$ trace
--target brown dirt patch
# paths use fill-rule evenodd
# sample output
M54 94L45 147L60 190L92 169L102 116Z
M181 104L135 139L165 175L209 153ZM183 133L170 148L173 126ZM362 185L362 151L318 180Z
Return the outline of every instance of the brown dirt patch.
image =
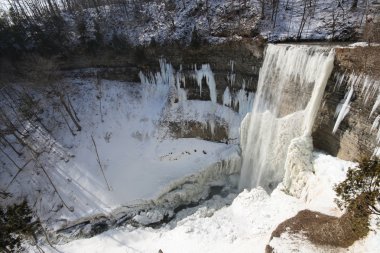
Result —
M272 232L271 239L274 237L280 237L282 233L286 232L295 233L302 233L309 240L313 243L319 245L327 245L329 246L346 248L352 245L357 240L367 235L368 231L368 216L363 215L357 216L347 213L340 217L336 217L308 210L302 210L295 216L283 222ZM271 252L274 250L268 245L265 252Z

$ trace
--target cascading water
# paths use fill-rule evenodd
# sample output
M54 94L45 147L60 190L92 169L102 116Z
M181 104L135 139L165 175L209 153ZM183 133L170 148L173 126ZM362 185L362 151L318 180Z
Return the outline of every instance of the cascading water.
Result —
M241 140L243 156L243 161L239 186L241 189L261 186L268 190L272 189L284 178L284 166L287 158L288 148L292 139L302 136L310 136L315 117L320 104L325 86L333 68L334 52L320 47L280 45L269 45L266 50L265 58L260 73L257 91L253 106L252 113L248 114L241 125Z

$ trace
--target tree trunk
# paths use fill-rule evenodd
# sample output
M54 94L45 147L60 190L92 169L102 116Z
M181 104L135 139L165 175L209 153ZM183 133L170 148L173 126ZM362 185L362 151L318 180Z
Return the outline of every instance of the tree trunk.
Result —
M299 39L301 38L303 29L306 22L306 18L307 18L306 14L307 6L306 0L304 0L304 7L303 14L301 22L298 33L297 34L297 40L301 40Z
M359 0L353 0L351 7L351 10L356 10L357 9L358 1Z
M64 95L63 94L59 94L59 96L61 103L64 107L66 111L77 128L77 131L81 131L81 127L79 123L77 121L73 113L70 109L64 98Z

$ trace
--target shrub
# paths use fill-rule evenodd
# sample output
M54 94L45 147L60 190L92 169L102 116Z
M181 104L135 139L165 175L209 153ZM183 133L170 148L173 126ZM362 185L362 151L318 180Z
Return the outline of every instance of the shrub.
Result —
M0 252L19 252L22 250L22 246L21 242L25 239L29 239L32 238L36 240L36 233L40 226L39 221L33 219L32 213L25 200L20 204L14 205L9 207L5 210L0 208Z
M365 215L373 214L380 215L380 210L377 205L380 198L380 161L377 159L367 159L362 160L359 164L359 166L348 170L346 179L335 187L335 190L339 198L336 202L340 208L347 208L348 212Z
M295 216L281 223L272 233L271 239L274 237L280 237L284 232L301 233L313 243L321 245L327 245L337 247L349 247L357 240L366 236L369 231L369 215L372 214L380 215L378 204L380 196L380 161L377 159L368 159L362 159L358 167L350 168L347 173L347 178L342 182L334 187L339 199L335 200L341 209L346 209L346 212L340 217L335 217L308 210L302 210ZM267 245L266 252L274 252L274 249Z

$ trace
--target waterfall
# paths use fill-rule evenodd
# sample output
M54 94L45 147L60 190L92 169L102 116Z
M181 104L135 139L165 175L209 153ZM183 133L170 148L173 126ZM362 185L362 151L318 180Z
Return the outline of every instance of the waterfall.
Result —
M310 136L312 128L323 94L327 81L332 71L334 58L334 51L326 48L313 46L277 45L267 45L264 62L259 74L258 88L251 113L247 115L241 128L241 137L243 161L239 185L240 189L261 186L270 191L283 179L285 163L289 145L292 139L302 136Z

